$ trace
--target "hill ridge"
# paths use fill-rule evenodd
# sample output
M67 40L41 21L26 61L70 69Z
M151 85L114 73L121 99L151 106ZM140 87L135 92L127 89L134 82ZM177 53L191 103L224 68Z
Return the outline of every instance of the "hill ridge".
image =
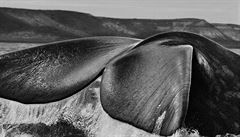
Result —
M218 42L228 47L235 47L239 45L240 39L240 26L237 30L238 25L214 23L212 24L203 19L191 18L163 19L138 19L134 18L130 19L126 19L103 17L95 16L87 13L83 13L74 11L56 10L40 10L28 9L0 7L0 16L1 20L0 25L0 42L16 42L39 43L43 43L69 39L93 36L119 36L141 38L145 38L155 34L170 31L183 31L195 33L200 35L205 36Z

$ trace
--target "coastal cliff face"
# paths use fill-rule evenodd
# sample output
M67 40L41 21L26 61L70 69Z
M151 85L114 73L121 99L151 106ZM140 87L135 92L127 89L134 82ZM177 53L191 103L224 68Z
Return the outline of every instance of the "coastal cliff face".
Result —
M202 19L184 18L186 19L161 19L157 20L143 19L121 19L115 18L97 17L89 14L70 11L52 10L28 10L24 9L4 8L0 8L0 16L1 20L0 25L0 42L13 42L36 43L44 43L76 38L94 36L122 36L138 38L142 39L153 35L159 33L171 31L179 31L192 32L206 37L218 42L226 47L230 47L239 48L239 34L240 28L238 25L224 24L212 24Z

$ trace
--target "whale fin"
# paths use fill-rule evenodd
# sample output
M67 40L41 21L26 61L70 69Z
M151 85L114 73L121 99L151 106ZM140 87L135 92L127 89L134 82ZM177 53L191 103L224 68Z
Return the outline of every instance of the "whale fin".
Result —
M169 135L175 132L182 124L185 117L188 105L188 99L191 81L192 47L187 45L177 46L168 46L160 45L157 43L149 43L132 50L127 54L116 59L107 65L103 74L100 92L100 97L103 108L111 117L128 123L149 132L154 132L163 135Z
M89 38L78 39L49 44L27 49L2 55L0 57L0 96L4 98L14 100L23 103L46 103L59 100L67 97L79 91L96 78L103 69L109 60L132 47L141 40L135 39L119 37L93 37Z
M145 45L145 43L152 42L158 42L164 45L168 45L175 46L183 44L187 45L191 45L193 47L192 68L191 84L188 107L188 111L184 123L185 127L193 129L197 129L200 134L204 136L215 136L218 134L225 134L227 133L240 134L240 66L240 56L230 51L214 41L199 35L191 33L185 32L169 32L156 35L138 44L134 49Z

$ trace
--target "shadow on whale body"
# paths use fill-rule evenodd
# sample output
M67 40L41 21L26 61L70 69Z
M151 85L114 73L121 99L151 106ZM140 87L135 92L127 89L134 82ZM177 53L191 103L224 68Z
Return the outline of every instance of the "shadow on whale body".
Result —
M165 37L167 39L172 39L168 42L162 43L163 44L171 45L188 44L193 47L192 70L192 76L189 100L189 105L187 115L184 122L187 127L192 127L199 130L201 134L206 135L210 135L223 134L228 132L238 134L240 133L240 67L240 56L226 49L220 45L208 39L194 34L184 33L179 33L167 33L159 36L160 40Z
M218 44L204 37L195 34L183 32L170 32L157 35L142 41L138 39L133 39L113 37L99 37L74 40L58 43L50 44L7 54L0 56L0 97L18 101L24 103L44 103L56 101L67 97L81 90L95 80L97 76L103 74L103 78L101 83L100 96L102 107L111 117L128 123L149 132L164 135L171 135L181 127L194 128L200 131L200 134L212 136L214 135L228 132L238 134L240 133L240 118L239 114L240 100L239 96L240 92L240 68L240 56L224 48Z
M217 134L233 133L240 134L240 67L240 56L224 48L220 45L208 39L195 34L182 32L171 32L157 35L150 38L140 43L126 55L120 57L108 64L104 72L101 90L101 99L103 107L112 117L129 123L150 132L154 132L157 128L160 135L170 135L174 133L176 129L183 126L189 128L198 129L201 135L213 136Z

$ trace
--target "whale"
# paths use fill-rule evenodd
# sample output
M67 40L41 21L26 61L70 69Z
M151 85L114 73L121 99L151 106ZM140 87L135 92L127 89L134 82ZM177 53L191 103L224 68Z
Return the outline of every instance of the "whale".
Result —
M18 101L22 103L44 103L51 102L63 99L75 93L86 86L99 75L99 73L110 59L122 52L132 47L135 43L140 41L136 39L113 37L94 37L92 38L85 38L48 44L39 46L2 55L0 58L0 78L2 82L0 84L0 95L1 97Z
M120 57L108 64L103 74L102 86L100 94L103 107L112 117L125 121L149 132L154 132L157 128L160 135L170 135L174 133L176 129L183 126L189 128L197 129L201 135L213 136L217 134L232 133L239 134L240 130L240 73L240 56L232 52L213 41L201 36L195 34L182 32L171 32L169 33L159 34L143 41L127 54Z
M211 136L228 133L240 134L240 67L240 56L225 48L214 41L202 36L193 33L183 32L168 32L159 34L143 40L132 38L105 36L107 37L94 37L84 38L52 43L9 53L0 56L0 97L26 104L41 104L60 101L83 90L100 76L103 76L100 85L100 100L104 111L112 118L129 124L147 132L166 136L171 135L181 127L197 129L201 135Z

